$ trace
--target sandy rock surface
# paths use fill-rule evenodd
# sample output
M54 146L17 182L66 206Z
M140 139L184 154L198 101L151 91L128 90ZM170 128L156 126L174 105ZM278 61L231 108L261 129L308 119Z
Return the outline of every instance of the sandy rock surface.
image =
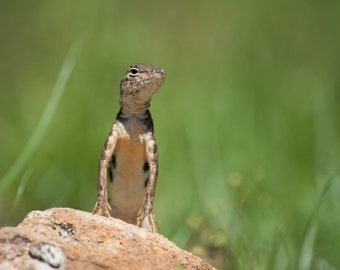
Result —
M27 216L17 227L4 227L0 229L0 269L37 269L41 270L56 269L128 269L151 269L207 269L215 269L197 257L181 249L161 235L156 233L152 233L114 218L108 218L81 211L68 208L54 208L43 211L32 211Z

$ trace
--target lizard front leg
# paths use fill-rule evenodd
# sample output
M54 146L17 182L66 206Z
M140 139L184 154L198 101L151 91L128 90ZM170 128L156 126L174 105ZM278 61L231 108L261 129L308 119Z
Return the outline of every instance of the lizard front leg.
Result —
M144 228L152 232L158 232L157 224L153 209L153 200L155 193L156 184L158 173L158 159L157 146L155 138L152 132L148 132L145 138L146 155L149 166L149 177L145 192L145 196L144 199L143 204L137 216L137 226Z
M102 150L99 167L98 180L98 188L97 198L95 206L93 210L93 214L99 213L100 214L109 217L111 208L108 202L106 185L107 183L107 168L109 163L111 159L117 142L118 136L118 128L116 122L112 128Z

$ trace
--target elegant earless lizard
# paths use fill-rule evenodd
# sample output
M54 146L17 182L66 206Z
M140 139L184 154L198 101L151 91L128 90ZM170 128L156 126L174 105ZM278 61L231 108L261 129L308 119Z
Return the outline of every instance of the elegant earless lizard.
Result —
M120 84L120 110L102 150L99 167L98 180L98 189L97 200L94 208L93 213L98 213L109 217L110 213L114 217L119 218L129 223L135 224L152 232L157 232L157 225L153 209L153 202L158 172L158 161L157 146L153 129L153 122L149 110L150 102L153 95L159 88L162 84L164 80L164 71L156 66L149 66L138 64L129 67L127 72ZM106 188L107 174L109 177L109 182L110 204L108 200Z

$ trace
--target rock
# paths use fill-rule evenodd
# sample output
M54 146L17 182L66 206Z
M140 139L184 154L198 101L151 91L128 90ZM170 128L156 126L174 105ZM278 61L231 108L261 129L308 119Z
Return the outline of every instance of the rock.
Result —
M72 269L78 270L97 269L117 269L122 270L136 269L140 270L165 269L179 270L184 269L214 269L214 268L190 253L181 249L161 235L156 233L150 233L146 230L114 218L108 218L81 211L68 208L54 208L43 211L32 211L27 216L17 227L4 227L0 229L0 269L37 269L41 270Z

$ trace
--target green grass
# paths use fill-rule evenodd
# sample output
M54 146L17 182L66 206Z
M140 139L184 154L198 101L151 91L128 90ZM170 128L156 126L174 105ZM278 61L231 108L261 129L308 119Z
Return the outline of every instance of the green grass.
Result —
M78 53L80 44L75 44L71 49L65 60L63 65L61 69L57 80L53 88L51 96L49 101L47 104L38 124L33 133L26 144L23 148L18 157L5 175L0 183L0 192L3 192L10 184L14 182L16 178L23 168L27 163L37 148L48 127L51 122L64 91L67 83L74 67L76 54ZM24 178L19 187L23 187L24 184L27 180Z
M104 0L99 2L67 1L33 3L4 1L0 9L0 75L0 225L16 225L31 210L65 206L91 211L95 201L97 166L102 145L118 110L119 82L127 67L133 63L155 64L165 69L166 82L153 99L151 108L159 147L160 168L155 207L161 232L180 246L190 248L202 256L215 257L215 264L224 269L340 269L339 249L340 201L339 169L340 161L340 80L338 74L340 67L339 4L336 0L320 3L316 1L226 1L117 2ZM68 52L77 40L84 40L81 51L70 56Z

